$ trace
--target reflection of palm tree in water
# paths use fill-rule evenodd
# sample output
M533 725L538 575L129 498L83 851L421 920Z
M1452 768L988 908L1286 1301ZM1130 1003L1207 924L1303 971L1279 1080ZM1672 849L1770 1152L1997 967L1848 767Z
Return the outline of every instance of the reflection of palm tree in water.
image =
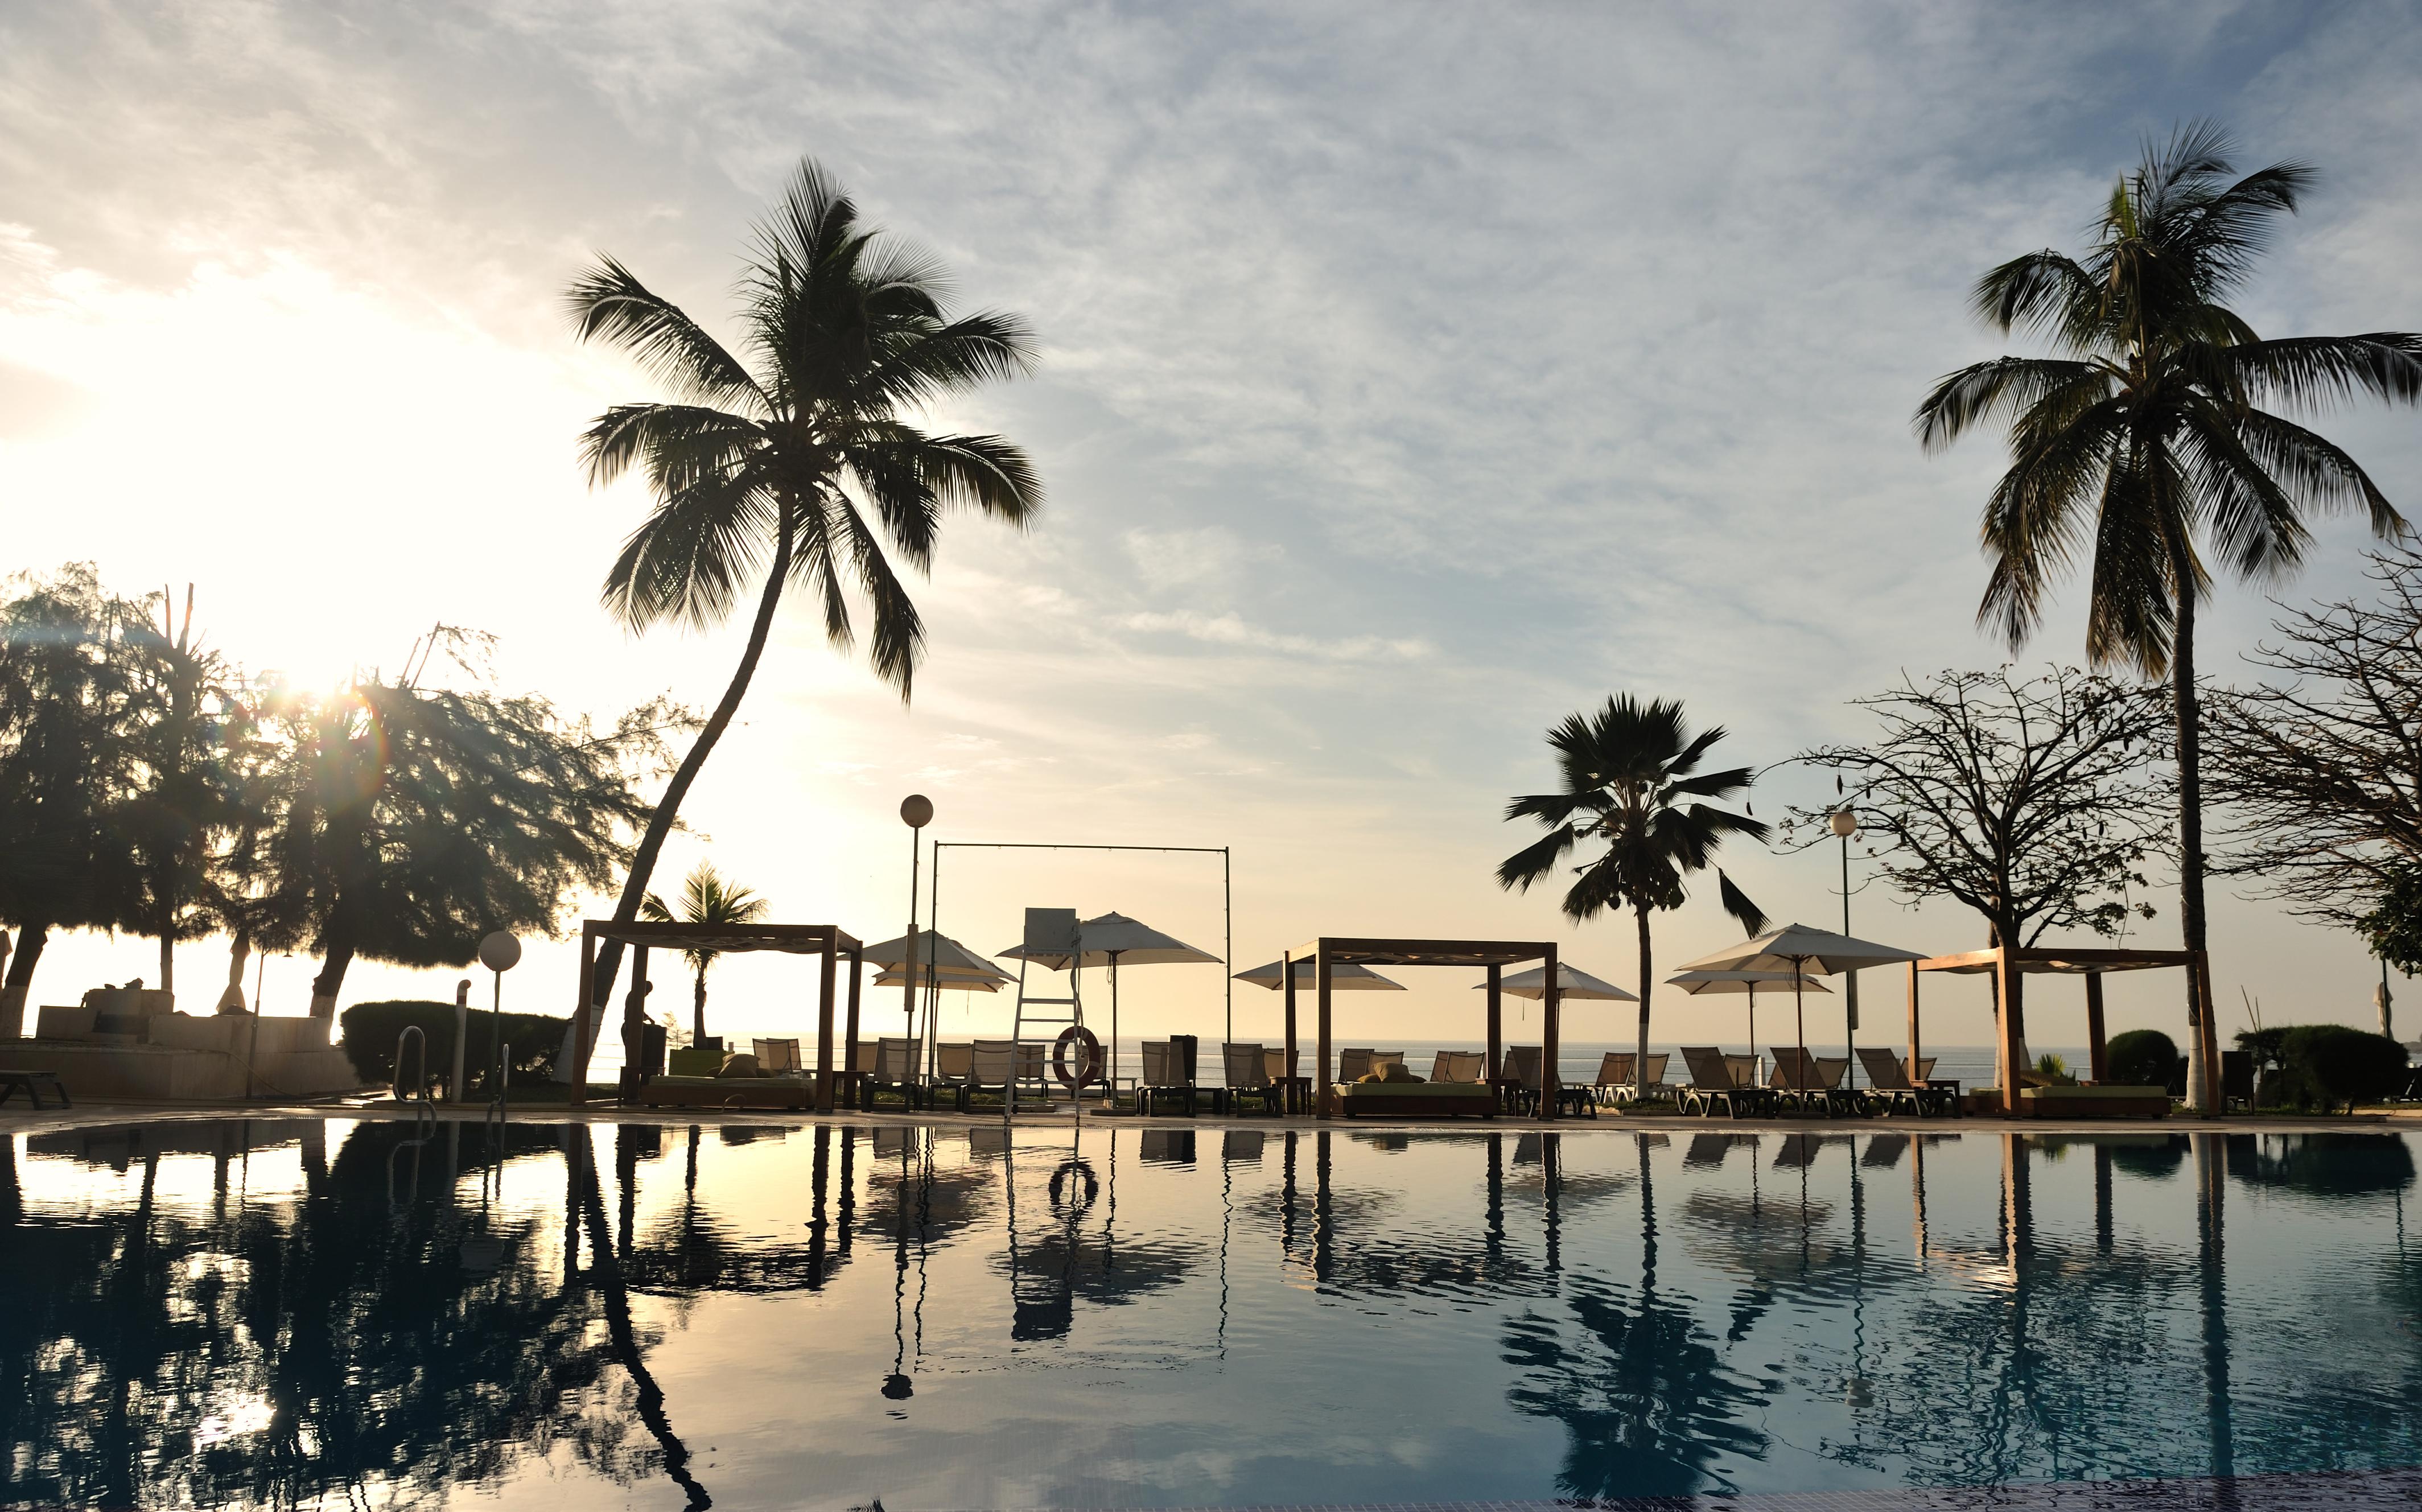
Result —
M589 1233L592 1260L613 1353L632 1381L637 1394L636 1410L661 1448L666 1474L683 1488L692 1508L711 1507L713 1499L688 1471L689 1452L671 1427L663 1392L641 1356L618 1256L606 1222L589 1128L584 1126L568 1144L567 1153Z
M1645 1135L1634 1135L1640 1161L1643 1249L1640 1283L1629 1308L1617 1287L1584 1270L1563 1279L1564 1299L1581 1329L1570 1335L1547 1317L1533 1313L1508 1321L1506 1349L1521 1382L1508 1395L1517 1410L1562 1421L1569 1437L1558 1489L1567 1497L1595 1498L1685 1495L1714 1483L1729 1489L1713 1466L1722 1457L1756 1457L1763 1450L1765 1436L1738 1420L1756 1407L1754 1392L1724 1369L1707 1338L1687 1311L1667 1301L1657 1289L1659 1227Z

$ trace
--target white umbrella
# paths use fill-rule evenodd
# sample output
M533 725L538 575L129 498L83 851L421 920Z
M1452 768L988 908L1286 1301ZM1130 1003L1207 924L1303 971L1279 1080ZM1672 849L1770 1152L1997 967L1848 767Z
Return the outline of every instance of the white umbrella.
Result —
M1107 966L1109 973L1112 1016L1109 1073L1114 1082L1117 1073L1119 996L1118 976L1120 964L1218 964L1221 957L1199 950L1125 916L1113 912L1080 922L1075 951L1026 950L1022 945L998 953L1004 957L1021 959L1059 971L1084 966Z
M1331 969L1331 990L1406 990L1402 984L1362 966L1343 962L1333 964ZM1233 975L1235 980L1276 991L1283 985L1281 961L1273 961ZM1302 956L1294 962L1298 988L1309 990L1316 985L1315 959Z
M1754 1028L1754 1005L1757 987L1789 982L1819 993L1831 993L1821 983L1791 971L1739 970L1735 971L1696 970L1684 972L1668 979L1668 984L1680 987L1686 994L1746 994L1748 998L1748 1027L1751 1050L1762 1072L1762 1055L1757 1050Z
M915 938L914 954L920 975L945 978L963 976L983 979L1014 980L993 964L948 937L921 931ZM909 941L905 936L861 948L861 960L890 971L904 969L909 959Z
M1001 986L1014 982L1014 978L996 970L930 974L920 966L918 978L929 985L954 990L998 992ZM884 969L874 980L873 985L880 987L904 986L909 979L904 967Z
M1738 971L1783 971L1794 977L1795 1017L1801 1061L1807 1061L1801 974L1830 975L1836 972L1923 959L1920 953L1794 923L1686 963L1684 970Z
M1559 962L1558 989L1560 998L1632 1001L1638 1000L1636 995L1572 966ZM1502 992L1537 1000L1545 996L1545 965L1501 979ZM1475 984L1475 990L1486 990L1486 982Z

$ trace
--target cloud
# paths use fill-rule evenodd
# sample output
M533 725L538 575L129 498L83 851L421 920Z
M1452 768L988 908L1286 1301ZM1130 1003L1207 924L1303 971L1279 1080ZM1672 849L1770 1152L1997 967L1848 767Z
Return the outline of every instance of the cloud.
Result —
M1276 632L1249 624L1234 613L1212 616L1190 612L1164 613L1142 612L1123 616L1119 622L1129 629L1151 633L1175 633L1208 644L1282 653L1292 655L1344 661L1417 661L1433 654L1433 648L1420 639L1392 639L1365 636L1329 640Z

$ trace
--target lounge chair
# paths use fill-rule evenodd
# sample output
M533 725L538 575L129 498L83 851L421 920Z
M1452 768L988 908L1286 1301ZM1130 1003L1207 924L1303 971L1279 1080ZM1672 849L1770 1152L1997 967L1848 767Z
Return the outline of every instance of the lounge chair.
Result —
M941 1043L935 1046L934 1065L928 1080L927 1094L929 1109L941 1095L950 1095L957 1111L967 1111L972 1068L972 1046L966 1044Z
M1717 1047L1681 1047L1681 1051L1692 1080L1681 1090L1680 1104L1683 1112L1710 1116L1720 1110L1728 1117L1737 1118L1767 1110L1771 1101L1764 1090L1736 1078L1733 1062L1751 1058L1727 1057Z
M1265 1047L1265 1058L1267 1077L1274 1082L1299 1075L1297 1067L1300 1058L1299 1049L1291 1056L1283 1047Z
M1505 1079L1510 1085L1518 1110L1537 1116L1543 1101L1543 1047L1509 1047L1504 1062ZM1556 1091L1558 1110L1596 1117L1596 1105L1589 1086L1567 1086L1560 1083Z
M1265 1113L1280 1112L1279 1094L1269 1076L1264 1047L1257 1043L1223 1043L1222 1051L1226 1100L1231 1112L1240 1111L1243 1099L1257 1098Z
M1141 1113L1152 1113L1173 1097L1181 1110L1190 1116L1195 1111L1196 1070L1193 1061L1194 1042L1188 1037L1174 1037L1168 1041L1145 1041L1142 1047L1143 1073L1138 1088L1138 1110Z
M1627 1074L1612 1094L1615 1104L1647 1100L1661 1093L1670 1094L1672 1090L1664 1086L1664 1077L1671 1058L1668 1052L1652 1053L1647 1059L1644 1073L1636 1089L1628 1074L1631 1068L1627 1063L1623 1069Z
M1618 1088L1628 1087L1631 1079L1634 1055L1628 1052L1608 1052L1603 1055L1600 1067L1591 1088L1601 1105L1612 1105Z
M802 1070L798 1038L753 1039L752 1045L760 1071L766 1076L799 1075Z
M1855 1095L1842 1085L1848 1059L1816 1058L1801 1047L1775 1047L1773 1050L1776 1066L1769 1084L1781 1099L1801 1111L1828 1117L1860 1111Z
M915 1038L884 1036L878 1039L873 1069L859 1079L859 1108L872 1112L878 1090L896 1093L910 1110L928 1107L927 1088L918 1070L920 1044Z
M1367 1047L1339 1049L1337 1079L1340 1083L1348 1084L1359 1081L1360 1078L1374 1070L1372 1061L1376 1052Z
M1432 1083L1444 1084L1477 1085L1483 1082L1486 1064L1486 1053L1482 1051L1440 1051L1436 1056L1430 1079Z
M967 1077L960 1094L962 1106L970 1106L975 1095L984 1093L996 1093L1006 1103L1014 1099L1018 1070L1019 1044L1014 1040L976 1039L970 1043Z
M1944 1090L1930 1088L1910 1078L1901 1061L1881 1047L1860 1047L1857 1053L1869 1082L1871 1095L1880 1102L1886 1113L1902 1110L1921 1117L1938 1113L1957 1114L1957 1098Z

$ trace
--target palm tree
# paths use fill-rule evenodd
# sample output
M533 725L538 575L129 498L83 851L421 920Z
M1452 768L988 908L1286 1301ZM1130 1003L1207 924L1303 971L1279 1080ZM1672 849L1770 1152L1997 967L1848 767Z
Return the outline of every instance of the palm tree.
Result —
M752 923L763 919L770 908L767 900L722 876L710 861L701 861L690 872L684 884L678 916L656 892L648 892L641 903L640 917L650 921L730 926ZM706 976L709 967L721 951L692 946L684 953L694 971L694 1011L693 1044L702 1044L705 1038L704 1018L707 997Z
M1581 866L1562 905L1566 917L1583 922L1607 908L1628 906L1635 912L1639 940L1639 1006L1636 1079L1647 1063L1652 986L1651 913L1678 907L1686 899L1685 875L1707 867L1726 834L1741 834L1761 842L1769 830L1765 823L1692 799L1722 799L1750 786L1751 769L1738 767L1695 775L1702 757L1727 733L1720 725L1693 737L1678 701L1640 701L1619 694L1594 715L1574 714L1547 733L1559 763L1563 786L1559 793L1516 797L1503 818L1532 818L1551 828L1549 835L1503 861L1496 872L1501 887L1525 891L1585 840L1604 841L1607 849ZM1722 897L1728 911L1750 907L1745 898L1727 887Z
M2208 122L2184 126L2116 182L2082 260L2046 248L1988 272L1974 290L1974 310L1994 330L2040 333L2061 354L1998 357L1944 376L1916 411L1915 429L1927 450L1944 449L1974 426L2006 416L2013 462L1987 502L1982 536L1993 566L1978 616L2018 647L2038 624L2046 592L2084 551L2091 554L2086 650L2096 664L2125 662L2149 677L2170 676L2178 737L2182 936L2191 952L2207 947L2194 638L2196 606L2211 584L2207 554L2241 579L2275 583L2301 564L2313 514L2361 510L2383 537L2404 524L2382 492L2346 451L2264 405L2309 413L2364 393L2407 402L2422 397L2422 339L2407 332L2265 339L2221 302L2245 282L2270 241L2273 217L2295 210L2316 175L2300 163L2279 163L2230 182L2231 140ZM2190 978L2190 1023L2200 1025L2202 1006Z
M926 433L902 417L936 401L1030 370L1035 347L1022 320L998 312L948 313L946 273L936 260L861 221L856 205L814 162L806 160L757 232L738 286L744 359L609 257L573 282L566 302L579 338L620 347L672 392L671 402L618 404L595 418L581 449L592 485L608 485L636 465L645 473L655 504L613 562L603 590L606 606L637 634L668 622L701 628L726 620L750 578L763 575L747 641L729 686L666 788L634 858L614 918L634 920L682 802L739 706L756 670L785 589L794 584L810 595L833 646L854 642L853 593L869 610L873 669L907 700L924 633L898 570L929 571L942 511L962 505L1021 527L1040 509L1042 486L1023 451L998 435ZM609 941L594 971L592 1008L609 1001L621 947Z

